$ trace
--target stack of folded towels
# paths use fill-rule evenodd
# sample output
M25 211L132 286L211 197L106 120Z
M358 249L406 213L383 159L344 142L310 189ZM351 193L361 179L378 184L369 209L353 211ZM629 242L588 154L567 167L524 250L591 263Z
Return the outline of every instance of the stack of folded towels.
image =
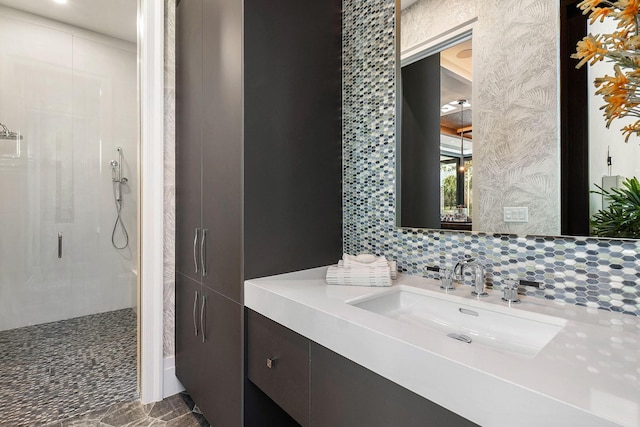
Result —
M373 286L391 286L391 280L397 278L397 265L395 261L387 261L384 256L377 257L371 254L361 254L356 256L344 254L343 259L339 261L337 265L328 267L326 278L327 283L331 285Z

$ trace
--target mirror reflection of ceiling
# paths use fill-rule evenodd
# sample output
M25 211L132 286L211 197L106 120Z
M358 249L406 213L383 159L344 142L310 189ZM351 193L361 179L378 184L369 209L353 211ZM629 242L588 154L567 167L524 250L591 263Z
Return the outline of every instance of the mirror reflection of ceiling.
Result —
M447 145L450 139L455 139L458 154L460 150L460 131L464 130L465 139L472 139L472 107L473 103L472 94L472 65L471 52L472 40L467 40L440 52L441 74L441 118L440 122L441 128L441 152L451 151ZM458 100L466 100L462 114ZM471 144L467 141L469 152Z
M443 50L441 53L441 66L447 69L453 73L471 82L473 78L472 63L472 40L470 39Z
M441 133L456 136L459 138L460 129L464 129L465 138L472 139L472 131L467 129L472 128L472 110L465 108L462 115L462 121L459 106L456 111L441 115L440 125L441 123Z
M441 134L440 143L441 155L458 158L460 155L460 138L455 136L445 134ZM466 157L472 155L472 143L469 139L465 138L463 144L463 155Z
M136 44L137 38L137 0L67 0L65 4L52 0L0 0L0 6L4 6L40 16L66 24L131 42Z

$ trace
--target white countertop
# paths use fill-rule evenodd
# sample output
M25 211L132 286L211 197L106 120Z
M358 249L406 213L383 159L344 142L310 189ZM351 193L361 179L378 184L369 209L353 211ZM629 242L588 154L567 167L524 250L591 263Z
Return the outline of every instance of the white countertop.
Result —
M325 283L326 266L298 272L246 281L244 301L247 307L434 402L482 426L580 426L640 426L640 318L523 296L521 304L513 305L510 309L540 313L566 319L567 323L559 333L533 358L504 353L481 346L469 345L430 331L350 305L344 302L367 295L386 291L390 288L331 286ZM409 286L441 294L438 281L400 274L393 286ZM471 301L477 298L470 295L471 286L460 286L450 294ZM496 290L482 301L508 308L506 303L500 301L501 292Z

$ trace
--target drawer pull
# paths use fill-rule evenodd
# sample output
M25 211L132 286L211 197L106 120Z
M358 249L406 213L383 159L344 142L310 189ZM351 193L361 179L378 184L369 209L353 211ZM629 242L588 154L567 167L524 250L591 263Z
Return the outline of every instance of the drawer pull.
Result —
M272 369L275 364L276 358L267 358L266 360L266 364L267 368Z

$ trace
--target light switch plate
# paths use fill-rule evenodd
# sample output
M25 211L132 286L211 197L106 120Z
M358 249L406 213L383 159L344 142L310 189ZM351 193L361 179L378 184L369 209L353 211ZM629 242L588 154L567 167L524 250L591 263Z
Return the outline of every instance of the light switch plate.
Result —
M529 222L528 213L528 207L503 207L503 217L505 223L525 223Z

